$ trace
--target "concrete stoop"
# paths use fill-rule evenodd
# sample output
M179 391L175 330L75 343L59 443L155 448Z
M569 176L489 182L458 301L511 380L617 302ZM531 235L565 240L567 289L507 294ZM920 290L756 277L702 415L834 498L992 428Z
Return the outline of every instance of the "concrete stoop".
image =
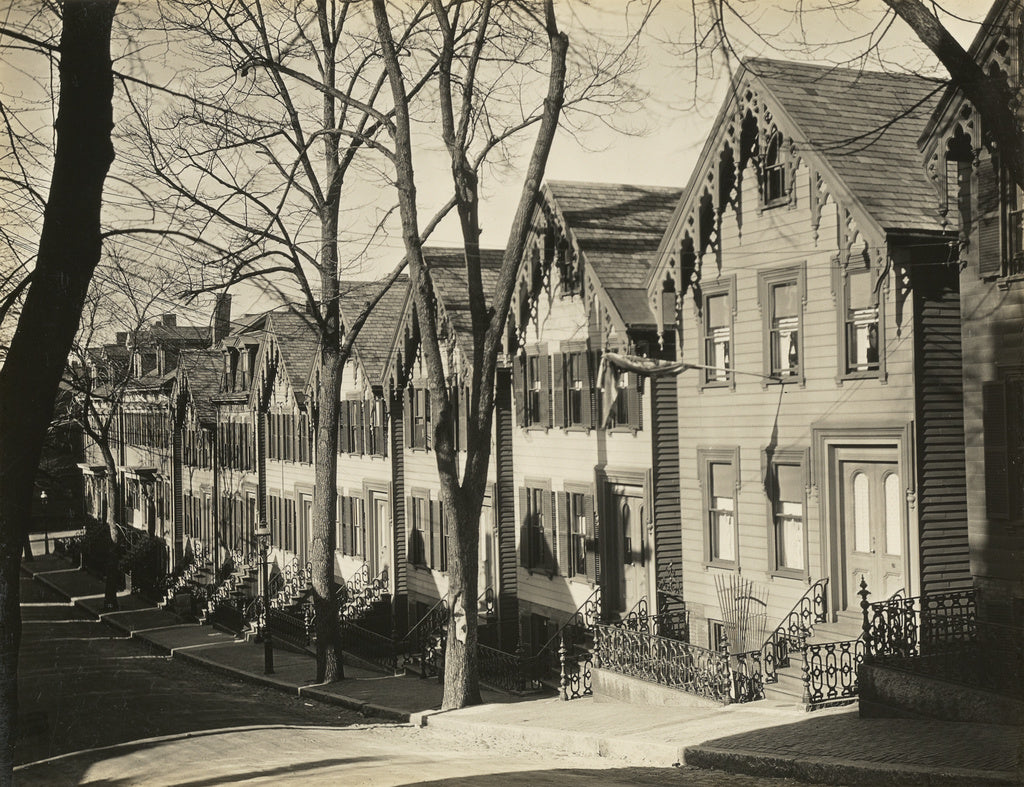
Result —
M853 785L903 785L917 787L962 787L966 785L1017 785L1021 784L1019 775L1002 771L988 771L952 768L940 770L934 768L885 762L852 761L826 757L777 755L756 751L701 745L686 747L683 762L689 766L768 778L787 778L811 783Z
M596 701L609 701L651 706L666 706L711 708L722 707L720 703L680 690L640 679L627 676L608 670L592 667L592 682L593 694Z

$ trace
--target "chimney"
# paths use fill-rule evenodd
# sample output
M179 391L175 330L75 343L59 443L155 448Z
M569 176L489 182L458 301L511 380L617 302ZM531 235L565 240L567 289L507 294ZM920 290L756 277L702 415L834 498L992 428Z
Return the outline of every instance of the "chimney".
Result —
M216 303L213 321L213 338L212 342L214 347L230 334L231 300L231 295L225 292L219 295Z
M116 344L123 347L126 346L127 338L127 332L116 332Z
M167 313L162 315L162 325L165 327L176 327L176 314L172 313Z

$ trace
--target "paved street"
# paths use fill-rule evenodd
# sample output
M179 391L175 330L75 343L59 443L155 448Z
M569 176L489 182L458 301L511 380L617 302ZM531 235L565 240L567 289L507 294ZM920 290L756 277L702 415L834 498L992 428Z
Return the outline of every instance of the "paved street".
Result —
M141 643L116 634L108 625L88 618L38 582L25 578L22 583L24 630L20 678L23 731L16 752L18 784L205 785L232 783L370 784L607 784L786 785L790 782L687 769L616 767L614 761L542 754L499 739L454 740L449 732L386 723L370 724L354 712L243 683L151 652Z

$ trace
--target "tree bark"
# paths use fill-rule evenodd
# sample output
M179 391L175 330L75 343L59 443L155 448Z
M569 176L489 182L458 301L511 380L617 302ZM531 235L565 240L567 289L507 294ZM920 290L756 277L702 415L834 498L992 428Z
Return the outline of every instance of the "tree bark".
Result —
M114 155L111 139L113 82L110 53L110 34L117 0L65 3L60 51L60 95L56 128L57 142L48 201L45 210L35 271L0 378L0 784L12 784L17 707L17 669L21 630L19 586L19 559L30 512L34 473L60 381L78 325L89 283L101 253L100 216L104 181Z
M916 35L932 52L947 70L952 80L981 116L983 129L998 150L1000 161L1020 187L1024 189L1024 138L1011 105L1013 94L1005 78L988 75L984 70L944 27L936 16L919 0L885 0L886 4L909 25ZM979 148L983 140L975 140L975 146Z

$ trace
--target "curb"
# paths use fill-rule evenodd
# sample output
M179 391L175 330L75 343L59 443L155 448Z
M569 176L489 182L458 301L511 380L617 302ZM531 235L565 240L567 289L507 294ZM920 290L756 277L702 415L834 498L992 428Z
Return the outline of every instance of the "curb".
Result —
M763 752L700 745L685 748L683 761L685 765L705 769L712 769L757 777L786 778L815 783L862 785L925 785L932 787L963 785L1018 785L1018 776L1010 772L951 768L943 769L892 763L876 763L806 755L775 755Z
M531 728L467 720L457 717L458 711L433 711L413 715L413 723L454 733L461 737L500 738L507 742L515 742L537 749L554 753L625 761L636 766L672 767L682 763L682 747L652 743L639 738L619 738L548 728Z

